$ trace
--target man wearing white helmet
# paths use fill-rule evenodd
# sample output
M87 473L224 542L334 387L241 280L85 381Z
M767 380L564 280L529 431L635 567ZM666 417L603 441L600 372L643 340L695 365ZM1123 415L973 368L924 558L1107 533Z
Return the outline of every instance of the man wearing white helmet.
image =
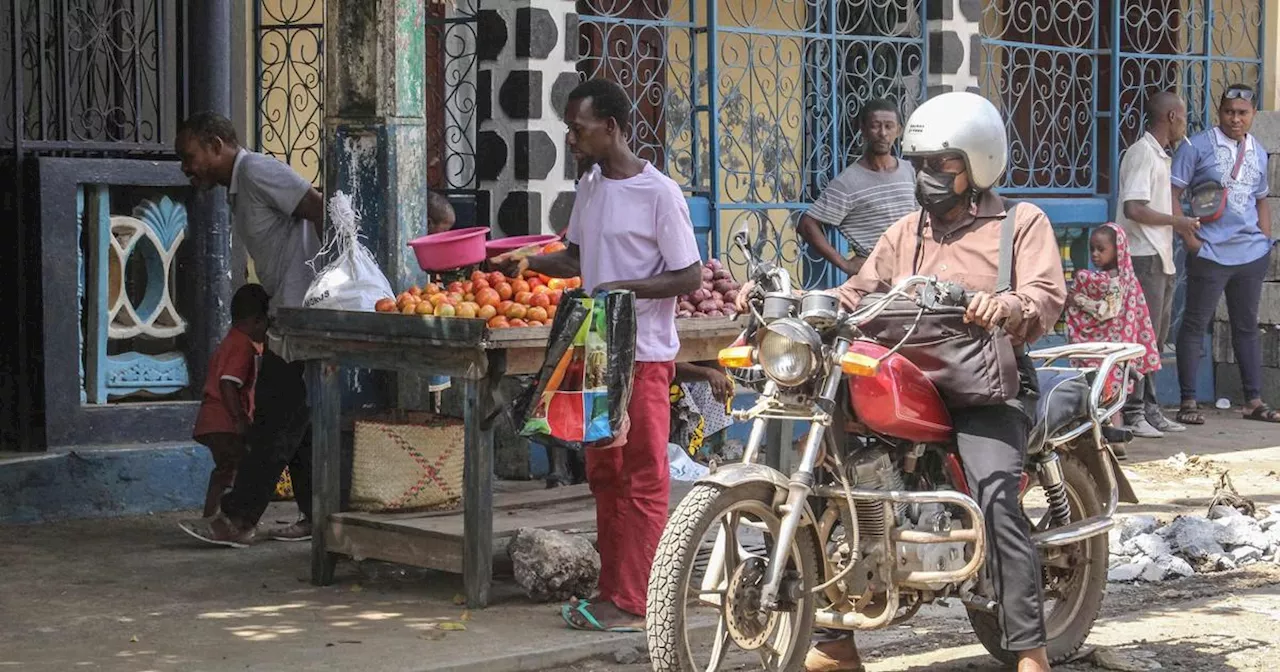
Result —
M1039 556L1019 502L1020 483L1037 389L1035 372L1023 346L1052 329L1064 306L1066 291L1058 244L1044 211L1029 203L1010 204L991 190L1007 167L1007 141L1004 123L994 105L976 94L959 92L940 95L921 105L909 119L902 141L903 155L917 167L916 195L922 209L904 217L888 228L858 274L836 290L846 309L852 309L868 293L882 291L901 279L917 273L961 284L974 294L965 319L988 329L1001 324L1019 349L1022 391L1018 399L992 406L952 409L957 445L970 487L987 518L989 572L999 600L998 618L1004 650L1018 655L1018 672L1041 672L1049 669ZM805 661L810 672L862 669L851 635L818 642ZM1014 218L1012 290L996 294L1001 225L1007 215Z

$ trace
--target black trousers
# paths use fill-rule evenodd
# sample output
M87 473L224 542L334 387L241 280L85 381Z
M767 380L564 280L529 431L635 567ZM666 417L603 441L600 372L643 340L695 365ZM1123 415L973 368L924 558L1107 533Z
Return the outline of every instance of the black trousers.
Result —
M1024 651L1045 646L1047 637L1043 611L1043 586L1039 552L1031 541L1030 530L1019 499L1021 481L1031 423L1028 411L1034 401L1019 399L1004 404L952 411L952 417L957 439L957 446L971 492L984 514L988 545L986 570L999 605L998 617L1003 635L1003 648L1009 651Z
M1132 257L1132 264L1148 307L1151 323L1155 334L1157 351L1162 353L1170 328L1176 276L1165 274L1161 260L1157 255ZM1156 394L1155 371L1144 374L1142 381L1136 383L1123 408L1125 424L1133 424L1144 418L1151 419L1161 411Z
M1030 531L1019 500L1019 490L1031 424L1028 412L1035 400L1021 398L1004 404L953 410L952 417L958 449L971 493L984 514L988 548L986 570L996 593L1004 648L1012 652L1044 647L1047 638L1043 614L1043 591L1039 553L1031 542ZM849 632L821 629L815 631L814 642L829 641L853 635Z
M1196 376L1201 360L1204 335L1208 330L1220 299L1225 295L1232 335L1232 346L1239 367L1245 400L1261 399L1262 386L1262 356L1258 316L1263 283L1269 268L1271 253L1270 249L1262 258L1242 265L1226 266L1194 256L1187 259L1187 284L1185 305L1177 338L1177 367L1182 401L1194 401L1196 397Z
M255 388L255 406L254 421L247 436L249 451L236 473L233 489L222 497L221 507L223 512L241 526L256 525L266 510L283 470L289 468L296 502L302 516L310 521L312 504L311 473L312 453L309 410L304 376L305 366L303 362L287 362L269 350L264 350Z

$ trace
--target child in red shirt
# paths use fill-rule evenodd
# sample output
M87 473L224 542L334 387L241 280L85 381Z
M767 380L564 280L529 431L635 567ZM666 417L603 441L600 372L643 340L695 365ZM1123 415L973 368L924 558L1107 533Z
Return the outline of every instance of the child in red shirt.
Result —
M231 299L232 326L211 358L203 391L202 404L195 423L193 438L211 451L215 467L210 474L203 513L207 519L217 513L221 496L233 484L236 471L247 451L245 438L253 417L255 381L268 325L268 296L261 285L249 284L240 288Z

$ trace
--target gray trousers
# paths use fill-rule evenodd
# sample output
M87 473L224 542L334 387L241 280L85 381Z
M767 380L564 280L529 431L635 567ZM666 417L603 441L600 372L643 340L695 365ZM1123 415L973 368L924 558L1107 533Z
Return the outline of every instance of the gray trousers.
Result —
M1027 410L1035 401L1019 399L1004 404L952 410L957 446L971 493L984 513L988 547L986 570L999 605L998 617L1003 635L1002 647L1009 651L1023 651L1045 646L1047 637L1043 612L1043 588L1039 553L1032 543L1029 528L1019 500L1019 490L1031 424ZM815 630L814 642L829 641L853 636L849 631Z
M1159 255L1132 256L1134 270L1144 294L1156 340L1157 350L1162 353L1171 325L1173 301L1177 275L1165 274ZM1123 414L1126 424L1132 424L1145 417L1149 418L1160 410L1156 395L1155 372L1149 372L1143 376L1142 381L1134 386L1123 408Z

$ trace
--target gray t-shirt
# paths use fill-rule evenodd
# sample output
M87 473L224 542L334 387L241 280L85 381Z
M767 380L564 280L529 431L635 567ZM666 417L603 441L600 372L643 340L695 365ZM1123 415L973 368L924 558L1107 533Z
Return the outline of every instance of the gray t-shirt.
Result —
M897 169L893 171L872 171L856 161L831 181L815 203L808 209L807 214L823 224L836 227L851 244L860 248L863 254L869 253L889 226L917 208L915 196L915 171L909 162L899 159Z
M313 185L289 166L270 156L241 149L235 160L228 196L231 212L234 235L244 242L247 251L252 258L258 279L270 297L272 312L278 307L302 307L305 294L316 274L307 263L319 252L320 244L313 225L305 220L296 218L292 214Z

